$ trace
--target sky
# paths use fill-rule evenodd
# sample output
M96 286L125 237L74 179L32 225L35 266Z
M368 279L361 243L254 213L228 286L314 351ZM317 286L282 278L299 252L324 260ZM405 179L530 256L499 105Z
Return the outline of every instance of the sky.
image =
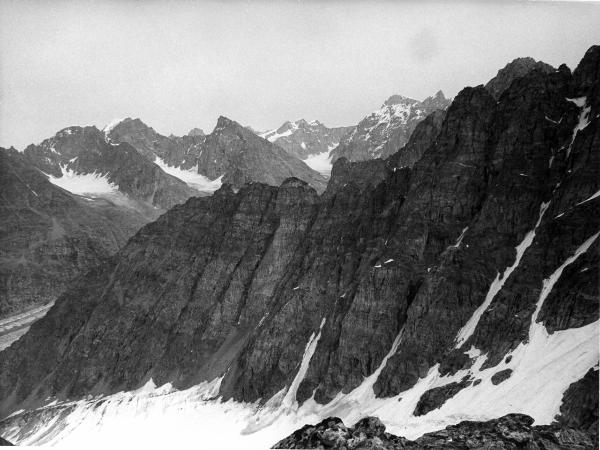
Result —
M0 146L21 148L54 135L60 129L74 125L95 125L101 128L118 117L138 117L162 134L183 135L195 126L210 132L221 114L260 131L275 128L287 120L317 119L328 126L353 125L395 93L421 100L441 89L448 96L455 96L463 87L484 84L503 66L516 57L529 56L556 66L565 63L573 70L589 46L600 43L600 3L468 1L459 2L295 1L122 1L0 0Z

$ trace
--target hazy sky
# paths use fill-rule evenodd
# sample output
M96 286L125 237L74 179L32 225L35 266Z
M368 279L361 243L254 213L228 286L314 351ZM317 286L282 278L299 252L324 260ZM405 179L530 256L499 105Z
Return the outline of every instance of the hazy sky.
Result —
M573 69L589 46L600 43L600 4L585 3L425 2L310 1L270 2L115 1L21 1L0 0L0 145L22 147L41 140L70 125L104 125L117 117L138 117L163 134L184 134L194 126L210 132L220 114L260 130L278 127L285 119L317 119L330 126L353 125L395 92L421 100L440 89L452 97L465 86L483 84L514 57L531 56L556 66L563 62Z

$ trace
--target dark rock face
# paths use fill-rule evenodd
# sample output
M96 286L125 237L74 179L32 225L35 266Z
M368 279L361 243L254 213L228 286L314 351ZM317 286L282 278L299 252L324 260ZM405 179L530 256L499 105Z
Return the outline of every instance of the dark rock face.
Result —
M413 414L416 416L421 416L426 414L429 412L442 406L447 400L455 395L463 389L471 385L472 381L467 377L459 382L455 382L442 386L428 390L421 396Z
M434 97L429 97L422 102L398 95L391 96L379 109L363 119L351 133L346 135L335 149L331 153L333 162L343 157L350 161L361 161L378 158L386 158L396 152L406 144L417 124L433 112L447 108L450 102L440 90ZM411 166L419 155L414 155L414 149L411 149L405 165Z
M273 446L274 449L331 448L361 449L363 448L392 449L405 448L409 441L403 438L395 436L385 432L385 427L377 417L367 417L356 423L354 427L346 427L340 418L334 417L325 419L315 426L307 425Z
M303 160L311 155L320 154L326 152L328 153L339 144L343 137L350 133L355 128L355 126L328 128L317 120L309 122L303 119L293 122L287 121L280 127L275 130L264 132L258 135L281 147L291 155Z
M6 440L0 437L0 446L13 446L13 444Z
M563 395L563 401L560 410L560 414L557 418L558 423L571 427L588 431L598 439L598 429L599 393L598 389L599 383L599 373L597 367L589 370L582 379L572 384Z
M295 177L304 180L320 192L324 190L326 183L324 178L301 161L236 122L221 116L211 135L189 135L182 137L166 137L157 133L138 119L126 119L113 128L108 135L111 142L127 142L133 146L151 162L160 157L167 165L187 170L193 170L213 181L222 176L221 181L238 188L249 182L259 182L279 186L286 178Z
M45 303L56 299L76 276L105 261L149 219L133 210L125 210L106 200L91 200L72 195L50 183L44 175L28 163L27 158L15 150L0 149L0 215L2 219L0 223L0 317L19 311L29 306Z
M512 374L512 369L505 369L494 374L491 378L491 380L492 384L496 385L501 383L509 378Z
M594 438L588 433L570 428L557 426L532 426L533 420L530 416L519 414L511 414L501 418L483 422L470 422L466 421L439 431L426 434L413 442L385 432L385 427L375 416L362 419L353 427L346 427L339 418L328 418L314 426L308 425L272 446L277 449L308 448L335 448L358 449L370 448L379 449L469 449L473 448L514 449L592 449L597 447Z
M591 97L596 85L585 87L566 69L547 74L537 69L514 81L498 101L482 86L462 90L446 112L438 131L434 121L413 139L421 156L412 169L397 167L395 158L360 164L340 160L334 168L331 188L321 197L305 183L293 177L278 188L254 182L236 192L227 184L210 198L192 198L143 228L112 260L66 292L44 318L0 358L0 411L9 412L30 400L58 394L67 397L137 388L151 377L157 385L169 381L181 388L225 374L220 390L222 397L246 401L267 400L294 380L309 338L320 330L319 339L295 399L301 402L312 396L322 404L361 385L364 379L380 368L374 389L377 396L393 396L412 387L438 364L445 375L472 368L473 359L464 357L473 346L487 356L486 368L505 362L507 353L528 342L530 326L546 326L547 316L575 310L553 322L553 327L595 322L594 309L539 304L543 283L600 229L600 198L589 199L600 190L599 168L600 117L589 116L589 124L572 136L583 110L571 101L574 95ZM204 144L206 159L232 148L239 153L267 141L223 118ZM457 344L457 335L483 303L499 272L507 277L465 340ZM598 271L576 271L567 282L560 276L564 291L589 293ZM518 262L515 248L534 230L536 234ZM210 177L225 173L217 158ZM597 252L600 241L595 240L582 258ZM514 359L497 369L516 368ZM381 364L396 342L393 353L382 368ZM568 294L570 305L581 296ZM251 178L250 170L236 179Z
M523 77L532 70L538 70L547 73L554 72L556 69L549 65L541 61L535 61L533 58L527 57L525 58L518 58L509 63L503 68L498 71L497 75L488 82L485 87L495 99L499 99L503 92L507 90L515 79Z
M165 173L156 165L149 161L128 143L115 144L106 140L104 133L94 127L70 127L59 132L52 138L45 140L39 145L29 145L23 153L31 163L45 173L60 178L71 172L78 174L95 174L106 177L109 182L117 186L118 190L134 201L155 207L163 211L199 193L188 186L182 181Z

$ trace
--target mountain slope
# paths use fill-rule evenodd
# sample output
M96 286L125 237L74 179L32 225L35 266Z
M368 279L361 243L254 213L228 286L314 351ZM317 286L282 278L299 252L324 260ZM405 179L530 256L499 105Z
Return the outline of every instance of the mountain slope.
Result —
M429 97L422 102L399 95L395 95L386 100L379 110L375 111L360 121L355 130L344 137L340 143L331 153L333 162L342 157L344 157L350 161L359 161L377 158L385 158L396 152L406 144L412 132L418 123L431 113L439 109L445 109L450 103L440 90L434 97Z
M0 408L4 414L45 403L47 398L74 399L101 393L111 397L54 405L6 419L0 429L11 441L24 442L40 427L57 435L74 420L113 427L110 417L126 410L131 395L152 418L162 406L179 419L183 409L197 419L207 410L221 418L235 415L232 430L248 435L276 430L284 436L302 424L334 415L352 423L363 416L377 414L393 433L411 438L466 419L486 420L517 412L528 414L540 424L549 424L562 409L575 417L573 398L581 398L589 371L598 366L598 277L600 222L599 168L600 117L597 113L600 47L593 47L573 74L565 65L554 72L532 71L511 83L498 102L483 86L463 89L449 107L438 129L435 122L423 125L408 143L422 155L412 168L397 166L394 156L385 161L336 162L329 189L320 197L304 182L290 178L278 188L254 182L235 193L226 185L209 198L193 198L141 229L115 257L67 291L40 322L0 357ZM18 422L26 414L32 425L18 431ZM218 395L235 401L224 404L214 399ZM120 393L145 386L135 393Z
M132 209L123 209L108 201L100 199L86 199L72 195L49 182L46 176L30 165L24 155L14 150L0 149L0 207L2 219L0 237L0 318L28 307L55 300L76 276L105 261L138 229L149 220Z
M108 142L103 132L94 127L69 127L59 132L52 138L44 140L40 145L30 145L23 151L29 162L50 176L50 181L76 194L89 194L93 196L105 196L119 192L138 207L147 210L156 218L157 213L151 213L153 207L161 212L199 193L180 180L165 173L161 168L149 161L128 143L117 143Z

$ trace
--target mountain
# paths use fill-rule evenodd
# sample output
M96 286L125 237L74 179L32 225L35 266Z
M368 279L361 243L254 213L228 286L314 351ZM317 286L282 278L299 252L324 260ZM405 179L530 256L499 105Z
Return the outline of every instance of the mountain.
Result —
M416 100L398 95L391 96L380 108L361 120L353 132L345 136L340 143L331 153L333 162L342 157L352 161L360 161L378 158L385 158L396 152L407 143L410 136L418 123L431 113L439 109L444 110L450 104L450 100L446 99L440 90L436 95L428 98L421 102Z
M30 145L23 152L30 163L49 176L51 182L73 193L95 197L109 197L124 202L127 206L149 211L153 219L161 212L199 193L181 180L167 174L159 167L141 155L134 147L127 143L115 143L106 139L106 135L95 127L83 127L73 126L60 131L53 137L45 140L39 145ZM151 214L152 209L158 210Z
M293 176L303 179L320 191L324 190L326 182L324 178L297 158L288 154L279 147L257 136L254 132L227 118L220 117L215 128L211 134L168 138L157 133L138 119L125 119L109 130L108 137L111 142L128 142L150 161L154 161L165 171L184 180L201 190L215 191L224 182L238 188L251 181L277 185L287 178Z
M124 209L105 199L85 198L73 195L49 182L47 177L29 163L24 155L13 149L0 149L0 208L2 219L0 223L0 317L55 300L75 277L109 259L148 219L133 209Z
M42 319L0 356L0 435L17 444L75 442L80 439L109 442L118 435L156 444L199 438L198 426L208 448L271 445L305 424L336 416L348 423L376 414L391 433L411 439L465 420L489 421L514 413L527 414L540 426L555 422L597 428L597 381L599 320L600 181L598 177L600 130L600 47L592 47L572 74L564 64L551 74L536 69L515 80L497 100L482 86L464 88L449 106L441 123L421 121L407 145L421 155L411 168L398 166L393 156L384 161L335 162L329 187L321 197L305 182L292 177L277 187L259 183L246 184L236 192L227 183L211 197L193 197L141 229L114 257L73 284ZM241 138L221 119L222 134L211 134L228 143Z
M260 137L264 138L286 150L289 154L302 160L309 166L323 175L328 176L331 170L331 164L329 154L340 143L341 139L355 128L354 126L330 128L315 120L310 122L302 119L293 122L286 121L280 128L262 133L257 133Z
M497 75L488 82L485 86L486 89L494 98L499 99L502 93L508 89L513 81L524 76L532 70L539 70L545 73L550 73L556 70L555 68L541 61L537 61L530 57L518 58L509 63L503 68L498 71Z

